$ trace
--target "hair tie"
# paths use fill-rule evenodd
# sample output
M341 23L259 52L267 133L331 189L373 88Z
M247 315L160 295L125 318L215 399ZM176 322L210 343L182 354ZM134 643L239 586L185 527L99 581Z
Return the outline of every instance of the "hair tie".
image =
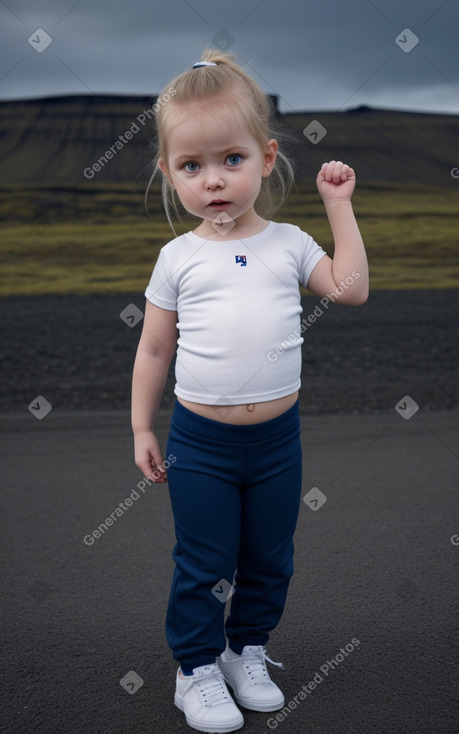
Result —
M201 61L196 63L192 66L193 69L206 66L217 66L217 63L209 61Z

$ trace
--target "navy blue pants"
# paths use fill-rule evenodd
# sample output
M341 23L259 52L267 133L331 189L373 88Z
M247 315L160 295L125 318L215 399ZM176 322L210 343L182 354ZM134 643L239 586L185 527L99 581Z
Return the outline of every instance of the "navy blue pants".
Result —
M191 674L194 667L214 662L226 647L225 632L231 649L239 655L245 645L264 645L281 618L293 569L293 537L297 521L301 496L302 464L298 402L277 418L261 423L249 425L234 425L208 419L191 412L177 401L173 413L166 453L175 455L176 460L168 469L168 481L177 541L172 554L175 564L166 621L167 642L185 674ZM232 591L230 615L224 620L225 600Z

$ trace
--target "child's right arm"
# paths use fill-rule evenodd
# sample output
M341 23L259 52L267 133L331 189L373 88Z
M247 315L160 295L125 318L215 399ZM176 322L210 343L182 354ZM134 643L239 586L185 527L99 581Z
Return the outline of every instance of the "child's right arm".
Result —
M164 389L170 364L175 351L178 333L176 326L178 319L176 311L171 311L157 307L147 300L143 328L137 351L133 370L131 407L132 429L134 434L135 462L137 466L148 479L156 469L162 471L162 477L155 480L160 483L164 483L168 477L163 465L163 458L159 442L154 433L154 422Z

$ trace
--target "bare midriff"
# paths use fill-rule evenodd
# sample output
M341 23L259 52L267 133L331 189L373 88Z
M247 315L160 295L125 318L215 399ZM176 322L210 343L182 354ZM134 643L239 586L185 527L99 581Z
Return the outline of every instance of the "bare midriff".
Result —
M191 411L203 417L221 422L240 425L261 423L276 418L293 406L298 398L298 391L278 399L263 402L225 405L213 405L197 403L185 400L181 398L177 398L178 402Z

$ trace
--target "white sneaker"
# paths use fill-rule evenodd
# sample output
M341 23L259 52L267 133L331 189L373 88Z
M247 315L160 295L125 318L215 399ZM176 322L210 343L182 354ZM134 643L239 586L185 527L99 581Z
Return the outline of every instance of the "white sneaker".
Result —
M224 676L226 682L231 686L236 702L245 708L256 711L267 712L278 710L284 706L284 696L276 684L272 681L266 668L266 660L277 666L282 667L282 663L275 663L267 657L266 651L261 644L257 646L245 646L241 655L230 659L234 654L231 650L227 660L227 651L217 658L217 663Z
M243 716L235 704L228 690L218 664L213 664L200 666L193 669L193 676L187 676L184 681L179 675L180 667L177 672L174 703L185 715L187 723L190 727L202 732L223 733L230 732L240 729L244 723Z

